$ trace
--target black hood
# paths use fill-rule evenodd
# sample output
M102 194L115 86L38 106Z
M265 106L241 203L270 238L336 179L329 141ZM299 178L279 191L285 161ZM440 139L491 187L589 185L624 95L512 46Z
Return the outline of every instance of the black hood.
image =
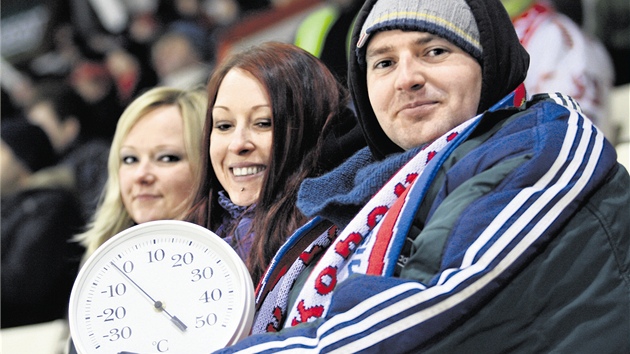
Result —
M529 64L529 56L520 43L511 21L500 0L465 0L471 9L480 33L480 40L483 50L481 66L482 70L482 85L480 102L477 113L483 112L512 91L524 81ZM353 31L351 46L353 54L349 60L348 79L348 84L352 98L357 109L358 120L366 140L375 158L380 160L392 153L404 151L390 140L380 126L371 107L368 96L366 78L366 67L358 62L354 52L360 35L361 29L370 11L377 0L367 0L358 14Z

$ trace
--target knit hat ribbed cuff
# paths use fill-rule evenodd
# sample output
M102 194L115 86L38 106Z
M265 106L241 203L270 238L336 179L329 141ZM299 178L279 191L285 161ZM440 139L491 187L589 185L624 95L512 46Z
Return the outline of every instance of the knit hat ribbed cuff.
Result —
M461 48L481 63L482 53L479 30L470 8L464 0L379 0L375 4L368 16L361 30L361 35L357 43L356 53L359 63L364 63L365 50L363 48L367 42L370 35L378 31L399 29L432 33L449 41Z

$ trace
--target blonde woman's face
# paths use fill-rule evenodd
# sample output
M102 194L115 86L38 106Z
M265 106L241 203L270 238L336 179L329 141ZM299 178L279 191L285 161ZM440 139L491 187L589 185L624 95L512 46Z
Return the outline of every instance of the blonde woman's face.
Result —
M119 175L123 204L131 217L137 224L155 220L174 219L181 215L189 206L188 198L193 188L193 170L185 149L183 119L179 110L176 106L162 106L150 112L138 120L123 141L120 150L120 160Z

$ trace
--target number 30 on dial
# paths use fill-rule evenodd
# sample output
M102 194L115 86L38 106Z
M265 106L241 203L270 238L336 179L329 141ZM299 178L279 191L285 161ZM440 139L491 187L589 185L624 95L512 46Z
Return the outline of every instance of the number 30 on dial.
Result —
M254 306L253 285L246 267L234 250L218 236L205 228L188 222L167 220L143 223L121 232L102 245L86 262L79 273L72 290L69 309L69 321L72 340L78 353L208 353L236 342L248 334L253 320Z

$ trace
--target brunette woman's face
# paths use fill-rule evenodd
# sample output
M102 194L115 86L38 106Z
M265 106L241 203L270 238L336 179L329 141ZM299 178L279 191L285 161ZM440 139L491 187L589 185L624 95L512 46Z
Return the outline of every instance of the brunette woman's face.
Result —
M266 91L260 82L247 72L237 68L233 68L227 73L219 87L215 103L212 109L212 131L210 137L210 147L209 152L214 173L234 204L241 206L247 206L255 203L258 199L263 186L263 180L271 159L272 139L272 127L273 123L271 105Z
M119 151L121 162L119 169L120 186L123 203L131 218L137 223L163 219L175 219L189 207L188 199L193 187L193 170L185 149L183 119L178 108L174 106L162 106L148 113L137 121L123 141Z

